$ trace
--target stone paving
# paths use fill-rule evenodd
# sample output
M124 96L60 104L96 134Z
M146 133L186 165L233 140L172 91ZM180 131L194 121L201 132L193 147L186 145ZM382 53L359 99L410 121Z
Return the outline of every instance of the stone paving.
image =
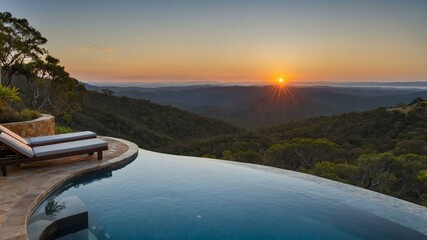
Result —
M113 168L131 161L136 158L138 151L138 146L131 142L125 140L107 137L101 137L108 142L109 150L104 151L104 159L98 162L96 154L92 156L84 155L34 163L17 167L8 167L8 177L0 177L0 240L27 240L27 232L26 228L27 222L33 211L44 197L57 187L71 178L82 174L88 172L104 168Z

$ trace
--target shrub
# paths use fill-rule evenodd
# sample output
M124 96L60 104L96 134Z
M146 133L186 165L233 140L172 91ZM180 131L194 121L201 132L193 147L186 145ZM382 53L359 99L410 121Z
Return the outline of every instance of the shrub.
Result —
M70 133L75 131L69 127L66 126L56 125L55 130L56 134Z
M41 116L42 115L38 112L33 110L25 109L20 112L18 112L15 110L9 107L3 107L0 116L0 123L16 122L23 121L27 121L35 119Z
M1 107L0 119L0 123L5 123L17 121L18 117L18 112L17 112L13 109L9 107L3 107L2 109Z
M20 121L27 121L35 119L40 117L41 115L40 113L34 110L27 109L23 109L19 114Z

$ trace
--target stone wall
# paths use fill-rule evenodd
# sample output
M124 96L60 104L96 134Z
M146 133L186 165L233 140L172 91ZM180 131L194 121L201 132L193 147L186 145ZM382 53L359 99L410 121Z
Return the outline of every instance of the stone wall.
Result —
M55 133L55 119L52 115L43 114L41 117L30 121L20 122L9 123L1 124L5 127L6 127L12 131L23 137L30 137L50 135L54 135Z

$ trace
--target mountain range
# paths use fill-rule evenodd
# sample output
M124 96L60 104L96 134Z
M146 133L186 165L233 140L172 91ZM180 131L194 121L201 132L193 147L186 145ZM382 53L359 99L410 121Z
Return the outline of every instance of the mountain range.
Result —
M169 105L207 117L219 119L238 126L253 129L285 123L290 121L325 115L334 115L346 112L368 110L383 106L391 106L401 103L408 103L418 97L427 98L427 91L414 89L382 88L371 87L367 88L359 87L331 87L325 86L287 87L279 97L274 86L219 86L204 85L200 86L165 87L155 88L127 87L108 87L117 96L126 96L131 98L142 99L163 105ZM88 90L99 90L104 88L87 85Z

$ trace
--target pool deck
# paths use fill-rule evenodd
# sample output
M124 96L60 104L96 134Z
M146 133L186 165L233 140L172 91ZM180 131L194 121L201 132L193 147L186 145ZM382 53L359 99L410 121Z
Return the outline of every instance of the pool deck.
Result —
M27 240L27 222L33 211L42 200L53 190L66 181L72 178L88 172L106 168L114 168L127 163L135 159L138 154L138 146L131 142L120 139L108 137L100 137L108 142L109 150L103 152L104 159L98 162L96 154L92 156L84 155L34 163L17 167L10 167L7 178L0 176L0 240Z

